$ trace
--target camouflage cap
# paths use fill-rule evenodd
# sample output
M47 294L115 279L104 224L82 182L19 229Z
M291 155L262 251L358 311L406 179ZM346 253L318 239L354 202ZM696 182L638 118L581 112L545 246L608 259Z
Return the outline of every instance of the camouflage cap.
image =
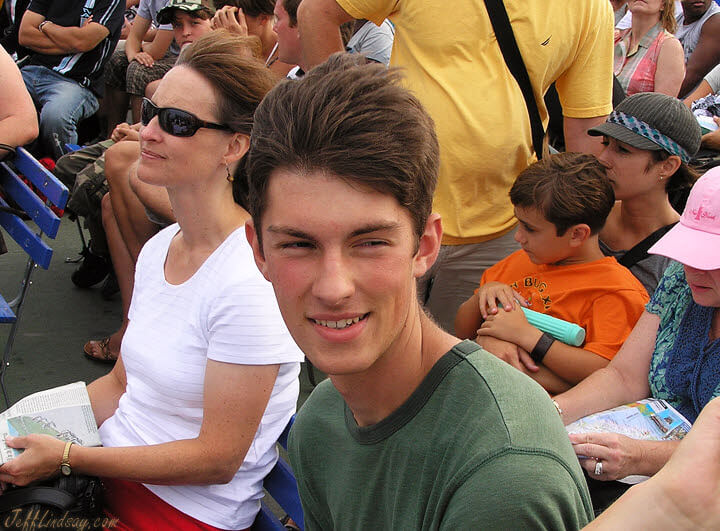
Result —
M174 10L179 10L191 13L202 11L207 12L211 18L215 13L215 9L212 0L169 0L166 6L161 9L157 14L157 22L160 24L168 24L172 23L173 19Z

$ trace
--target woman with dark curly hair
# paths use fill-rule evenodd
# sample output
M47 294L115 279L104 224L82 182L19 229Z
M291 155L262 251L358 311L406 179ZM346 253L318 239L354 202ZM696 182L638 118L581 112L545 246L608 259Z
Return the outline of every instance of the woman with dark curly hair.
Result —
M284 77L293 66L278 60L277 49L277 35L273 29L275 0L217 0L215 3L217 10L212 22L214 29L224 28L238 35L255 37L259 40L261 47L261 57L270 70Z
M616 107L605 123L589 130L588 135L603 136L604 148L598 158L606 169L615 193L616 203L600 233L600 245L605 255L615 256L619 262L629 268L652 295L669 261L666 257L648 255L646 250L680 219L679 211L683 206L682 199L697 178L697 174L688 164L700 147L701 131L692 113L676 98L657 93L640 93L629 97Z

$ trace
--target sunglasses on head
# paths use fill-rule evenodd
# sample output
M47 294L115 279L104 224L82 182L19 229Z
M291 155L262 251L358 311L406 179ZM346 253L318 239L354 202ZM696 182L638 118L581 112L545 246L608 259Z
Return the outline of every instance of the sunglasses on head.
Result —
M233 131L228 126L201 120L189 112L174 108L160 108L147 98L143 98L141 109L141 121L144 126L148 125L153 117L157 116L159 124L161 129L172 136L183 137L193 136L199 128L205 128L228 131Z

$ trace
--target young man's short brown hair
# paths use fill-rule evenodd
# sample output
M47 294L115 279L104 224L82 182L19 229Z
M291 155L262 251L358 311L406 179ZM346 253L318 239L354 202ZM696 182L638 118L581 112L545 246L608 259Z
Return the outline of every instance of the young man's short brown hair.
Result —
M432 199L438 175L439 150L432 120L415 96L398 84L399 72L377 64L366 64L362 55L336 54L298 80L286 80L275 87L262 102L255 114L248 161L249 207L259 237L269 181L274 171L284 169L298 173L325 172L339 177L354 185L364 186L394 197L410 214L416 234L420 237L432 208Z
M282 6L288 14L289 19L290 23L290 27L297 27L298 20L297 17L298 10L301 0L282 0Z
M580 153L561 153L546 157L525 169L517 178L510 191L510 198L513 206L525 208L534 208L540 211L544 218L555 225L558 237L562 235L572 226L579 224L588 224L593 235L601 230L614 204L615 196L604 166L592 155Z
M218 10L225 6L231 6L240 8L244 14L253 17L257 17L263 14L269 16L273 16L273 12L275 5L275 0L215 0L214 4Z

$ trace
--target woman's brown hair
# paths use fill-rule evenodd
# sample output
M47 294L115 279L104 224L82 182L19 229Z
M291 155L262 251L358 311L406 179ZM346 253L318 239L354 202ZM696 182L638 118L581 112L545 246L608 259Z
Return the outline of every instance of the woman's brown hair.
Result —
M232 131L250 136L253 123L253 115L260 102L276 83L279 78L254 57L254 50L257 46L256 40L237 36L226 30L215 30L197 40L183 49L175 66L184 66L192 69L210 82L214 89L218 103L217 114L220 123L227 125ZM242 158L234 174L233 190L234 200L246 208L247 180L245 172L246 158Z

